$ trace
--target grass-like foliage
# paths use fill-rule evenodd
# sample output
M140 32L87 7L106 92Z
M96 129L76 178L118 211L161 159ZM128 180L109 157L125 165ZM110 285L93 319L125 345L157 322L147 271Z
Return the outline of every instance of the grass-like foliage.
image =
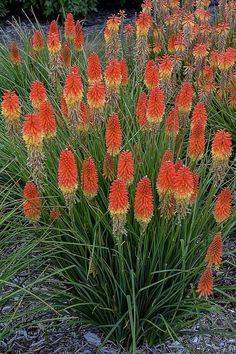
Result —
M156 6L156 1L145 1L135 25L124 25L124 13L109 18L104 32L105 42L101 34L85 39L80 23L75 23L71 13L66 18L64 33L66 41L62 42L56 21L51 23L47 39L38 27L30 40L17 23L13 24L21 39L20 45L2 45L0 49L0 74L2 91L1 159L3 195L9 206L4 212L6 226L9 212L15 223L15 229L27 234L43 259L57 272L70 300L71 308L78 311L81 321L101 328L105 334L135 353L138 344L159 342L170 336L175 339L180 330L189 326L201 315L203 310L212 309L213 303L199 298L213 295L213 270L220 265L222 256L222 241L235 226L235 209L231 192L235 186L235 168L232 157L232 135L224 130L210 130L209 121L218 128L220 118L229 110L227 101L230 97L231 111L235 106L235 92L233 71L236 58L235 50L231 47L236 18L232 16L233 1L227 4L228 11L220 7L217 23L212 23L206 5L207 1L199 1L197 9L194 13L189 1L180 8L177 0ZM9 239L6 232L4 236L5 248Z

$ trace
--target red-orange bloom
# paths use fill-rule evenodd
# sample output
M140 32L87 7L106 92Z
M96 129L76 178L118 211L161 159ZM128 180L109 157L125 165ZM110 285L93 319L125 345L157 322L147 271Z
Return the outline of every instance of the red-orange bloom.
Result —
M152 19L150 15L145 13L140 13L136 22L136 28L137 38L144 37L146 37L147 36L152 23Z
M48 49L51 55L55 55L59 53L61 49L60 36L60 35L57 22L54 20L53 20L50 25L47 39Z
M142 7L142 11L143 13L147 13L150 14L152 9L152 1L150 0L144 0L141 6Z
M190 112L192 107L192 103L193 89L192 84L189 82L184 81L180 90L178 94L177 103L178 110L180 115L185 115L185 114Z
M73 39L75 35L75 23L74 18L72 13L68 13L65 20L64 29L64 33L66 38Z
M118 116L116 113L112 113L114 114L111 114L108 120L106 131L106 144L107 150L110 155L115 156L119 154L122 142L122 132Z
M74 43L74 47L76 51L80 52L82 50L84 43L84 39L83 30L81 25L78 19L75 26L75 28Z
M120 24L121 24L121 20L120 17L116 16L117 15L113 15L109 17L107 21L106 26L110 32L118 32Z
M57 208L52 208L50 211L50 218L54 220L58 220L61 216L61 214L60 210L56 209Z
M175 49L176 35L170 35L168 39L168 51L170 54L174 54L176 50Z
M208 53L208 45L204 43L199 43L201 44L196 44L193 49L193 55L195 59L202 59L206 57L207 57Z
M221 53L218 54L218 66L221 71L226 71L233 67L234 64L236 60L236 52L235 48L228 48L225 52Z
M122 81L122 77L121 66L119 60L115 59L111 60L109 60L107 65L105 69L105 78L106 86L112 89L118 89L120 86Z
M128 24L124 26L124 33L128 35L132 35L134 32L134 27L130 24Z
M134 205L134 214L137 221L142 224L148 224L150 221L153 215L154 208L153 201L154 199L151 186L151 182L147 176L144 176L139 182L136 189Z
M188 145L188 156L189 156L191 160L195 161L202 158L204 153L205 141L204 130L204 126L200 120L196 123L195 123L193 127L189 138Z
M98 179L96 167L95 163L92 157L90 157L85 160L84 161L82 166L81 183L81 187L84 194L87 198L92 198L96 196L98 191Z
M10 57L12 64L17 65L19 65L21 63L21 59L18 48L16 44L16 42L12 42L10 50Z
M104 158L103 167L103 176L111 181L112 180L114 179L115 175L115 166L113 157L108 153L106 153Z
M36 186L33 182L27 182L25 185L23 195L23 209L25 217L32 223L37 222L40 218L42 206L41 203L41 199L40 201L38 190Z
M125 59L122 59L120 62L121 70L122 80L121 82L122 86L126 86L128 83L128 69L127 64Z
M231 205L231 201L232 197L230 189L226 187L218 194L214 207L213 212L214 217L217 222L220 223L226 220L230 217L232 209Z
M66 65L65 66L69 68L71 65L71 50L67 42L65 43L64 44L62 48L61 54L61 58L62 62Z
M43 83L38 80L32 83L30 93L30 98L32 105L33 106L35 110L39 110L42 103L43 102L47 99L46 92L46 90Z
M127 214L129 206L128 193L128 191L125 182L122 180L117 179L111 184L109 196L109 202L108 209L112 217L121 217Z
M199 120L202 124L204 128L205 128L207 121L207 112L205 107L203 103L199 102L199 104L198 102L194 108L192 115L192 126L193 126L198 123Z
M161 198L161 199L166 196L168 196L173 193L174 189L174 184L176 176L176 173L174 163L171 161L162 161L158 175L156 184L156 188L158 193Z
M82 81L80 75L79 69L77 65L73 65L70 70L69 74L66 77L64 88L63 95L66 101L67 107L71 108L75 106L79 103L81 102L83 94L83 88Z
M40 108L39 113L39 117L41 121L42 126L44 135L47 138L51 138L55 136L56 134L56 123L54 114L52 106L50 102L45 100L41 105Z
M64 97L63 96L62 94L60 105L60 109L62 114L64 118L67 118L68 116L68 108Z
M169 149L165 151L162 158L162 162L167 161L173 161L173 155L171 150Z
M213 161L217 161L221 162L228 161L231 155L232 151L232 138L230 133L220 129L215 134L213 139L212 148L212 153Z
M169 115L166 120L166 131L168 135L172 135L177 136L179 132L179 124L178 111L176 107L175 107L170 111Z
M92 110L96 110L101 109L104 107L106 99L106 94L105 85L101 82L96 82L98 83L94 83L88 87L88 102L89 106Z
M153 48L152 49L154 54L156 55L160 54L161 50L162 50L162 46L161 42L156 40L153 45Z
M172 73L173 69L173 66L171 58L169 55L166 55L162 57L159 67L159 71L160 79L163 81L169 81L171 78Z
M209 62L211 66L216 68L218 66L219 54L216 50L212 50L212 51L209 57Z
M144 76L144 80L145 84L149 90L150 90L158 86L159 84L159 74L158 69L154 61L153 60L149 60L146 65L145 73Z
M79 120L77 128L79 132L87 132L89 128L91 121L91 114L89 109L85 102L82 101L80 105L80 122Z
M36 149L40 149L41 151L44 136L43 129L39 115L34 113L32 114L29 113L25 115L25 117L22 128L23 130L23 138L27 147L27 148L32 149L30 148Z
M207 298L211 295L213 294L213 273L211 269L212 268L207 267L203 273L200 279L196 291L199 293L199 297L203 297Z
M134 163L133 159L132 152L128 151L123 151L120 155L118 161L118 165L117 178L126 181L124 182L128 185L132 184L134 177Z
M59 187L64 195L69 195L74 194L78 187L78 174L75 157L73 153L70 149L67 148L60 153L59 163L58 170L58 183Z
M97 53L91 53L88 58L88 80L90 84L97 82L100 82L102 78L102 71L101 66L100 59Z
M217 268L218 268L222 261L223 245L221 233L217 233L214 237L210 245L209 245L205 259L208 263L208 266L214 266Z
M150 93L147 109L147 119L149 123L154 124L160 124L165 112L165 108L164 95L163 91L159 88L154 88Z
M39 31L35 31L33 35L31 41L32 46L33 50L37 52L41 51L44 47L44 42L42 33Z
M21 112L21 108L19 98L14 91L5 91L3 95L1 104L2 114L4 118L8 121L15 121L19 120Z
M146 117L147 111L148 98L147 95L143 92L141 92L138 98L136 109L136 113L140 127L145 127L147 124L147 115Z
M194 185L193 176L188 166L184 166L180 168L179 168L176 174L174 182L174 191L175 199L178 201L188 203L190 202L191 198L194 193Z

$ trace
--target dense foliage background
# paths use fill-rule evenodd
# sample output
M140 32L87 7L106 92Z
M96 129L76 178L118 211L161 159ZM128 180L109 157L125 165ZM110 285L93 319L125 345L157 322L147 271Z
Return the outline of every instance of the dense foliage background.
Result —
M107 7L111 7L111 1L91 0L61 0L57 1L47 0L0 0L0 17L4 17L9 13L14 14L16 7L19 9L28 10L32 7L38 16L44 16L48 17L62 15L63 17L66 12L72 12L76 15L86 16L90 11L96 11L98 6ZM141 0L134 0L130 1L126 0L117 0L112 2L112 7L127 6L133 6L141 3Z

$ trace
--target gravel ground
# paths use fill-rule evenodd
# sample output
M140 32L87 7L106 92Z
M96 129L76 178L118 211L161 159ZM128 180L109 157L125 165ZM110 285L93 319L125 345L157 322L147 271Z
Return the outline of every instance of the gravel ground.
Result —
M104 338L103 334L93 328L89 328L81 325L73 313L60 313L59 319L55 320L55 313L49 311L45 311L36 315L28 317L24 315L18 319L19 323L24 324L28 324L26 329L17 330L6 338L0 342L0 353L22 354L27 353L52 354L52 353L69 354L81 353L84 354L95 354L102 343ZM201 354L209 353L214 354L236 354L236 310L232 303L227 302L219 294L214 296L223 309L221 313L213 313L202 318L200 322L190 329L182 333L180 342L169 340L161 345L153 347L145 346L141 347L137 350L137 354L188 354L192 353ZM235 285L236 269L232 270L231 264L235 264L235 255L232 254L225 259L227 260L215 276L218 281L218 285ZM23 313L25 309L38 306L36 300L30 304L25 300L19 302L19 297L15 297L13 302L6 304L0 311L0 332L9 327L11 327L11 323L1 323L1 317L5 314L14 312L17 306L18 311ZM37 278L32 269L20 274L14 278L12 282L18 285L24 286L30 280L31 281ZM108 354L126 353L121 347L109 341L99 351L99 353ZM40 285L37 289L33 289L39 294L47 293L53 282L57 284L57 279L49 279ZM231 237L227 242L225 246L226 250L235 252L236 246L235 238ZM9 293L14 289L8 286L4 291L4 295ZM226 293L234 297L236 292L231 291ZM221 335L227 330L228 336Z

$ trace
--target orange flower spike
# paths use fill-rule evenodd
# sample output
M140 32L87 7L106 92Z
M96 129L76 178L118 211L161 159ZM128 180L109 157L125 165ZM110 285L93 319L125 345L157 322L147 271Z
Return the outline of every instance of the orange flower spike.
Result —
M11 121L11 122L15 121L19 121L20 116L21 112L21 107L20 103L19 98L14 91L5 91L2 98L1 106L2 114L6 121Z
M191 121L192 128L199 120L202 123L204 128L205 128L207 121L207 112L205 107L203 103L199 102L199 104L198 102L194 108L192 115L192 123Z
M95 83L96 82L100 82L102 79L102 70L101 66L100 59L97 53L91 53L88 58L88 78L89 84Z
M29 113L25 115L25 119L24 119L22 128L23 132L23 138L28 149L36 149L41 151L43 142L44 135L43 130L42 124L38 114L34 113L31 114Z
M205 140L204 131L204 127L201 121L199 120L192 128L188 143L188 155L192 161L196 161L202 158L204 154Z
M134 33L134 27L130 24L128 24L124 26L124 33L129 36L132 36Z
M143 37L147 37L148 33L152 23L152 19L150 15L145 13L140 13L136 22L136 30L137 38Z
M79 132L84 132L84 133L88 131L90 126L91 121L91 117L89 109L85 102L82 101L80 105L80 116L81 120L78 124L78 126L77 128Z
M109 60L107 65L105 69L105 82L107 87L116 90L118 90L120 86L122 81L122 77L121 66L119 60L115 59L113 60Z
M176 40L176 35L171 35L170 37L169 35L168 42L168 52L171 54L175 54L176 50L175 46Z
M162 162L167 161L173 161L173 155L171 150L169 149L165 151L162 158Z
M67 119L68 117L68 108L64 97L63 96L62 94L60 105L60 109L63 116L63 118Z
M119 26L120 28L121 21L120 17L116 16L117 15L113 15L109 17L107 21L106 26L110 32L118 32L119 30Z
M60 219L61 215L61 214L60 210L53 208L50 210L50 217L52 220L56 220Z
M64 33L65 37L71 40L73 40L75 35L75 23L74 18L72 13L68 13L65 20L64 29Z
M153 215L154 209L154 205L153 203L154 199L152 191L150 179L146 176L139 181L139 182L137 186L135 194L134 209L134 215L136 220L142 225L146 225L150 222Z
M74 47L77 52L78 52L82 51L84 43L84 39L83 30L81 25L79 21L79 19L76 23L75 28L74 43Z
M132 152L128 151L124 151L119 155L118 164L117 178L125 181L126 185L128 186L132 184L134 179L134 162L132 154Z
M148 102L147 111L147 119L149 123L155 125L159 125L164 115L165 111L164 93L163 92L160 88L153 88L155 89L151 90Z
M208 267L214 266L217 269L221 263L222 261L223 245L221 233L217 233L214 237L210 245L209 245L205 259L208 263Z
M148 99L147 95L143 92L141 92L138 98L138 100L136 108L136 113L138 120L138 122L141 128L142 128L146 127L147 123L147 109Z
M216 50L212 50L212 51L209 57L209 62L212 67L217 68L219 59L219 54Z
M183 202L187 204L190 202L191 198L194 193L194 185L193 176L188 166L184 166L180 168L177 170L176 175L174 182L174 192L175 198L177 202Z
M83 88L82 81L80 75L79 69L77 65L73 65L71 68L69 73L66 77L63 94L64 97L68 108L72 108L76 106L77 104L81 102L83 95Z
M121 148L122 140L122 132L118 116L116 113L112 113L114 114L111 114L108 120L106 131L106 143L107 151L111 156L115 156L119 154Z
M146 65L144 77L144 80L145 84L149 90L151 90L159 85L159 74L158 69L154 61L153 60L149 60Z
M196 292L197 292L199 293L199 297L203 297L207 298L211 295L213 294L213 273L210 267L206 268L201 277L198 284Z
M105 42L107 45L110 41L111 33L110 35L110 31L107 26L106 28L105 26L104 32L104 36Z
M39 31L35 31L33 35L31 41L32 47L34 51L39 52L43 49L44 49L44 42L42 33Z
M128 84L128 69L126 59L122 59L120 62L121 70L121 74L122 78L121 85L123 86L127 86Z
M57 22L54 19L50 24L47 41L49 53L52 55L55 55L59 53L61 49L60 36L60 35Z
M153 5L152 7L152 1L150 0L144 0L142 4L141 5L143 14L144 13L151 14L152 9Z
M43 83L38 80L37 80L32 83L30 93L30 98L33 108L38 111L39 110L42 103L43 102L47 99L46 92L46 90Z
M82 166L81 183L81 187L83 192L85 196L86 197L90 199L94 198L97 194L98 190L98 179L96 167L95 163L93 159L94 158L89 157L84 161Z
M63 45L61 53L61 59L64 64L68 69L71 65L71 50L67 42Z
M163 81L167 81L171 80L171 76L173 71L173 66L171 58L169 55L166 55L162 57L159 67L159 71L160 79Z
M169 136L173 135L176 136L178 135L179 131L179 124L178 111L176 107L175 107L170 111L169 115L166 120L166 131Z
M103 174L104 178L106 178L111 181L112 180L114 179L115 175L115 165L113 157L108 153L106 153L104 158L103 167Z
M16 44L16 42L12 42L10 50L10 55L11 63L14 65L20 65L21 61L21 59L18 48Z
M88 87L88 101L89 107L93 110L103 109L104 105L105 107L106 97L106 92L105 85L101 82L96 82L98 83L94 83Z
M182 84L182 86L178 94L178 109L180 116L188 114L191 110L192 106L193 88L191 83L189 82L184 81Z
M159 55L162 49L162 45L160 41L156 40L153 45L153 49L152 47L153 52L155 55Z
M228 162L229 159L232 153L232 137L230 133L220 129L215 134L213 138L212 147L212 154L213 162L220 162L218 163L224 162Z
M45 100L41 105L40 107L39 114L39 118L40 118L43 130L44 136L45 137L49 139L53 138L56 134L56 123L54 114L52 106L50 102Z
M78 187L78 174L75 157L73 152L69 149L67 148L60 153L58 171L58 185L62 192L65 197L68 196L73 195L76 191Z
M174 189L174 183L176 175L175 167L173 162L171 161L162 161L158 175L156 184L156 188L159 195L161 199L168 196L173 193Z
M232 202L232 195L230 189L226 187L218 194L214 207L213 212L214 217L217 223L220 223L227 220L230 216L232 211L231 200Z
M193 55L195 59L202 59L206 57L207 57L208 53L208 45L204 43L199 43L201 44L196 44L193 49Z
M194 189L194 193L192 195L190 200L191 204L192 204L196 201L199 189L199 175L195 172L192 173L193 179Z
M23 193L23 209L25 217L32 223L38 222L40 218L42 206L37 187L33 182L27 182L25 185Z
M111 184L109 196L109 200L108 209L112 217L121 217L127 214L129 208L128 191L125 182L122 180L117 179Z

